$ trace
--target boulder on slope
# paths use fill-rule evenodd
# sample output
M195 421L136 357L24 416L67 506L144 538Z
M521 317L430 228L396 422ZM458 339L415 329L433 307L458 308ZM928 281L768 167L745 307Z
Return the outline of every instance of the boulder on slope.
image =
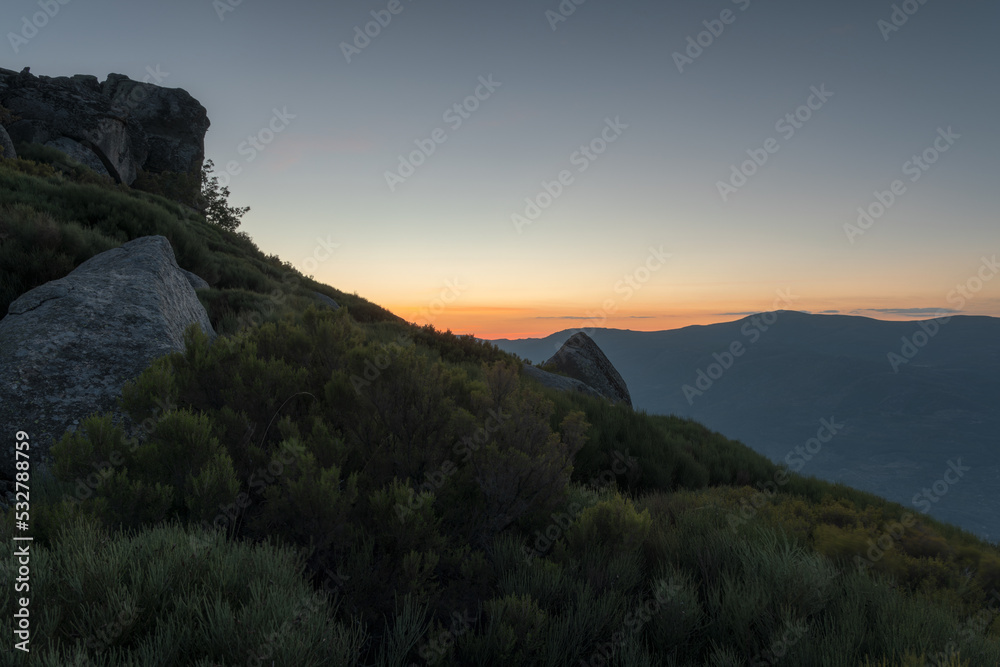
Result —
M0 478L13 479L14 433L24 431L30 435L32 466L47 463L51 443L90 414L99 411L114 411L124 383L144 371L155 358L184 348L184 332L193 322L213 338L215 332L186 274L178 267L170 242L163 236L142 237L88 259L65 277L34 288L11 303L7 314L0 323L0 426L4 441L0 454Z
M582 382L612 402L622 402L632 408L632 401L626 384L622 377L595 342L585 332L578 332L568 339L552 358L543 364L543 368L550 368Z

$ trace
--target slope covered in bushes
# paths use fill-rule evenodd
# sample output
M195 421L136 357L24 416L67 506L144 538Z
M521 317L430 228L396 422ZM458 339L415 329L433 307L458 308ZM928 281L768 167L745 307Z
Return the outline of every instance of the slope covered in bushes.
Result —
M97 414L53 447L54 469L32 481L34 635L31 655L0 653L3 664L85 665L766 665L1000 665L1000 551L974 537L866 493L789 473L737 442L681 418L651 416L586 396L546 390L522 374L519 360L477 340L408 325L369 303L309 282L277 259L263 256L246 238L215 228L168 201L54 174L30 175L41 166L0 162L0 187L15 193L1 214L0 262L44 252L70 266L133 234L160 233L171 239L182 267L209 274L214 289L200 291L223 335L212 343L192 327L184 351L160 358L124 389L128 428ZM295 275L293 297L270 311L261 307L283 275ZM347 305L337 312L309 307L308 289L319 289ZM15 518L10 511L0 519L0 537L11 543ZM22 286L45 279L43 260L24 274ZM15 270L0 263L4 285L15 291ZM0 588L4 609L14 608L14 590ZM0 561L6 574L16 570L9 550ZM50 226L46 243L38 243L41 221ZM142 222L120 212L133 205Z

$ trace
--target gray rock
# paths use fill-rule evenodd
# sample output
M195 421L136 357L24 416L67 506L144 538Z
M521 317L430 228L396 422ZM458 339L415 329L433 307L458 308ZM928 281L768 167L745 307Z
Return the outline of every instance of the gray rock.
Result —
M61 151L74 160L86 166L99 174L110 177L111 175L101 160L94 152L75 141L66 137L61 137L57 139L48 141L45 145Z
M194 273L181 269L181 271L194 290L211 288L210 287L209 283Z
M199 173L204 157L204 137L209 125L206 110L184 90L163 88L152 84L133 81L122 75L113 74L101 85L94 76L80 75L69 77L37 77L27 72L17 73L0 67L0 103L22 119L9 125L7 129L14 143L47 143L66 138L91 151L116 181L132 184L140 170L155 172L169 171Z
M340 306L335 300L319 292L311 292L315 298L324 305L325 305L334 310L339 310Z
M33 465L47 463L50 446L70 427L96 411L114 411L123 383L141 373L157 357L183 349L183 333L194 322L211 336L215 335L206 313L184 273L178 267L169 241L160 235L140 238L88 259L67 276L31 290L10 304L8 315L0 322L0 421L0 431L6 435L0 454L0 478L13 479L13 434L22 429L31 436Z
M601 394L587 384L576 379L549 372L526 363L523 366L523 370L526 375L536 380L544 386L567 392L576 391L599 398L606 398Z
M632 407L631 397L624 380L594 341L586 333L578 332L568 339L558 351L542 366L550 366L555 370L565 374L582 382L613 402L622 402Z
M13 159L17 157L14 145L8 133L4 127L0 125L0 149L3 149L0 153L0 158Z
M130 121L141 123L148 141L148 155L142 166L144 170L154 172L199 172L204 160L204 138L210 125L205 108L187 92L181 89L169 89L148 83L134 81L121 74L110 74L102 87L103 93L115 108L125 111Z

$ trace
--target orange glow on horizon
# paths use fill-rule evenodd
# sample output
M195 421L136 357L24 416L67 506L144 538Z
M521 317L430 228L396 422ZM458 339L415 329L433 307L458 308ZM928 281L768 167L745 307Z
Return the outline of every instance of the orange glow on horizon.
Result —
M387 309L409 322L421 325L431 324L440 331L448 330L457 335L473 335L480 339L493 340L498 339L543 338L554 333L569 329L608 328L638 331L658 331L735 321L752 314L772 309L733 308L731 304L717 304L716 308L683 309L652 314L647 311L640 315L596 313L592 316L532 308L505 306L450 306L433 313L428 308L409 305L386 306ZM860 300L851 302L851 307L838 307L827 302L818 304L795 303L786 309L821 314L838 314L860 316L889 321L915 321L944 315L935 313L913 314L884 313L869 309L884 307L884 303L867 303L867 309L857 305ZM990 315L991 313L962 312L968 315ZM908 307L920 308L923 304L916 304Z

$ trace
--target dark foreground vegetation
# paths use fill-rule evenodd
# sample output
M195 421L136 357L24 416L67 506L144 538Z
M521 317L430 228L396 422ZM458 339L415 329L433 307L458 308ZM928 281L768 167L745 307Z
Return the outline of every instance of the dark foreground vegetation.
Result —
M0 657L4 664L71 665L733 665L1000 665L1000 551L973 536L866 493L789 473L742 445L681 418L645 415L586 396L551 392L521 376L519 360L475 339L408 325L372 303L313 282L276 257L263 255L248 237L209 224L196 212L166 199L97 181L79 171L26 161L0 161L0 309L29 288L63 275L90 256L141 235L162 234L172 241L180 265L206 278L213 287L198 292L221 336L213 342L191 328L185 351L159 359L122 392L123 421L96 414L54 446L51 471L32 476L32 654L9 653L11 630ZM2 555L4 610L13 609L15 560L7 548ZM332 297L345 307L336 312L313 307L312 289ZM14 530L13 513L0 516L0 536L9 546Z

